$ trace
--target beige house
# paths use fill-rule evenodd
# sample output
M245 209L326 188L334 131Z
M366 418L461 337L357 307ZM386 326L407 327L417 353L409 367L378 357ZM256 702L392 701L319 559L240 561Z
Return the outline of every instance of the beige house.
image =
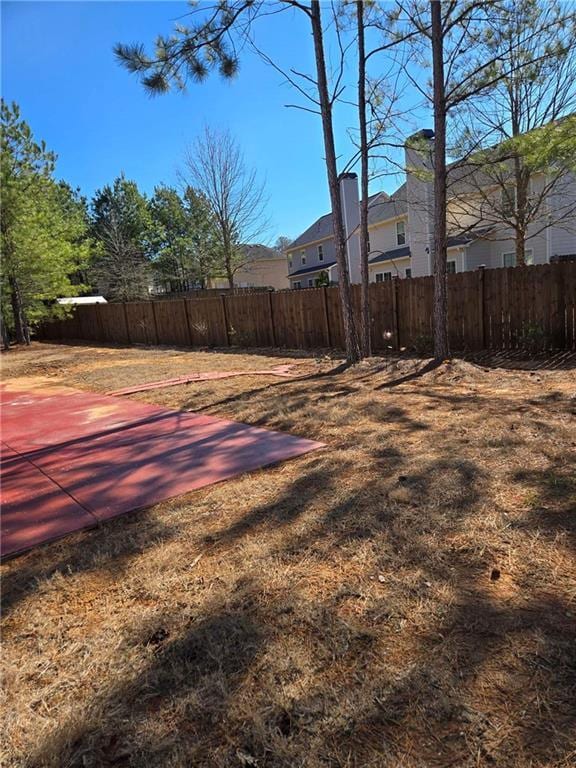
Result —
M370 280L374 282L428 275L432 274L433 228L432 218L433 200L432 162L433 132L426 130L416 135L418 142L407 142L405 163L408 170L405 181L392 195L377 193L369 198ZM490 215L487 200L499 191L482 184L476 177L472 184L470 168L454 165L448 173L453 175L448 204L448 272L515 266L515 247L513 231L499 223ZM568 173L560 186L555 186L546 197L543 219L532 224L527 234L526 259L528 263L539 264L576 255L576 177ZM338 283L338 276L332 230L332 213L319 218L287 248L290 288L314 287L318 282ZM355 173L340 175L340 187L347 244L348 267L352 283L360 283L359 214L358 180ZM534 196L546 191L546 177L534 177Z
M246 261L236 272L234 276L235 287L242 288L272 288L277 290L289 288L289 283L286 273L286 256L278 251L263 245L245 245ZM229 287L227 277L218 277L210 278L206 287L220 289Z

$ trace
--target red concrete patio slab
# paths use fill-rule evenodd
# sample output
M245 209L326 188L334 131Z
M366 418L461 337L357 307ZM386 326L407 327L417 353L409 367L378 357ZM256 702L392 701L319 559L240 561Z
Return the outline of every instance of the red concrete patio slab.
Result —
M140 429L130 430L131 441L124 435L117 442L113 435L84 448L78 445L69 446L61 452L48 449L38 454L34 461L99 519L104 519L206 486L248 471L308 452L313 446L307 441L287 435L220 420L204 424L191 415L181 422L177 430L148 439L139 439Z
M67 494L53 481L40 471L3 445L2 456L2 476L0 480L2 500L1 519L0 557L16 553L55 539L77 530L98 525L98 520Z
M40 387L26 392L13 383L1 391L2 413L2 555L11 554L105 520L267 465L314 450L323 444L286 434L208 416L168 410L136 401L63 388Z
M100 432L116 431L132 425L139 420L144 423L155 419L159 428L166 415L160 414L157 407L136 401L130 401L130 406L126 409L126 401L99 394L67 389L53 395L48 392L21 393L17 392L2 393L2 439L21 452L35 448L77 439L82 436L94 436Z

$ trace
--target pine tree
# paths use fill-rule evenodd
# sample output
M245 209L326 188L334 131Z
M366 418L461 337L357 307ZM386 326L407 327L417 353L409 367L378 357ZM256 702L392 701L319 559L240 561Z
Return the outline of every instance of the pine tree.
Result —
M99 291L109 299L123 301L139 300L148 296L151 273L151 238L153 233L152 222L147 200L140 192L135 182L128 180L122 174L113 183L96 192L91 205L91 229L92 235L97 244L90 272L92 282L96 284Z
M152 220L151 246L153 251L152 266L156 280L170 291L190 289L199 285L204 286L214 268L216 243L216 231L215 224L206 200L191 188L187 187L182 198L174 188L161 185L156 187L150 203L150 212Z
M89 245L84 201L66 183L57 183L53 178L56 156L46 148L44 142L36 142L28 125L22 120L16 104L9 105L2 101L1 108L2 135L1 152L1 184L2 188L1 227L2 260L0 273L4 325L14 334L17 343L29 343L31 328L42 320L64 311L53 301L58 297L77 293L82 287L74 283L89 257Z

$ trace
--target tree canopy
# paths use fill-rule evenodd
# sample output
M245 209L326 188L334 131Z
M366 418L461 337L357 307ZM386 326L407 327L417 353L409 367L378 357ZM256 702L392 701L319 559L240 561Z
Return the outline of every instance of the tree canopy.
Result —
M12 331L19 342L30 341L30 328L45 318L65 311L53 301L60 296L78 292L82 288L78 284L78 275L85 266L90 255L85 201L67 183L54 181L55 154L47 149L44 142L36 142L29 126L21 119L18 105L1 103L2 136L0 157L2 194L1 211L1 233L2 257L0 273L4 325Z

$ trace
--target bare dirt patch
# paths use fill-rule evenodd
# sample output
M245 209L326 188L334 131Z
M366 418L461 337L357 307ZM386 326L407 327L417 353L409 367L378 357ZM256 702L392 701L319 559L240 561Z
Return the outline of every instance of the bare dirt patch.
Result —
M458 360L435 368L421 360L375 360L330 376L338 360L256 354L35 345L31 350L3 356L4 377L51 376L61 384L101 391L201 370L259 369L293 361L301 378L288 381L248 377L196 383L130 396L172 407L216 414L325 441L329 449L174 500L8 561L3 567L3 764L9 766L418 766L568 767L576 762L576 525L575 438L576 378L573 370L510 371Z

